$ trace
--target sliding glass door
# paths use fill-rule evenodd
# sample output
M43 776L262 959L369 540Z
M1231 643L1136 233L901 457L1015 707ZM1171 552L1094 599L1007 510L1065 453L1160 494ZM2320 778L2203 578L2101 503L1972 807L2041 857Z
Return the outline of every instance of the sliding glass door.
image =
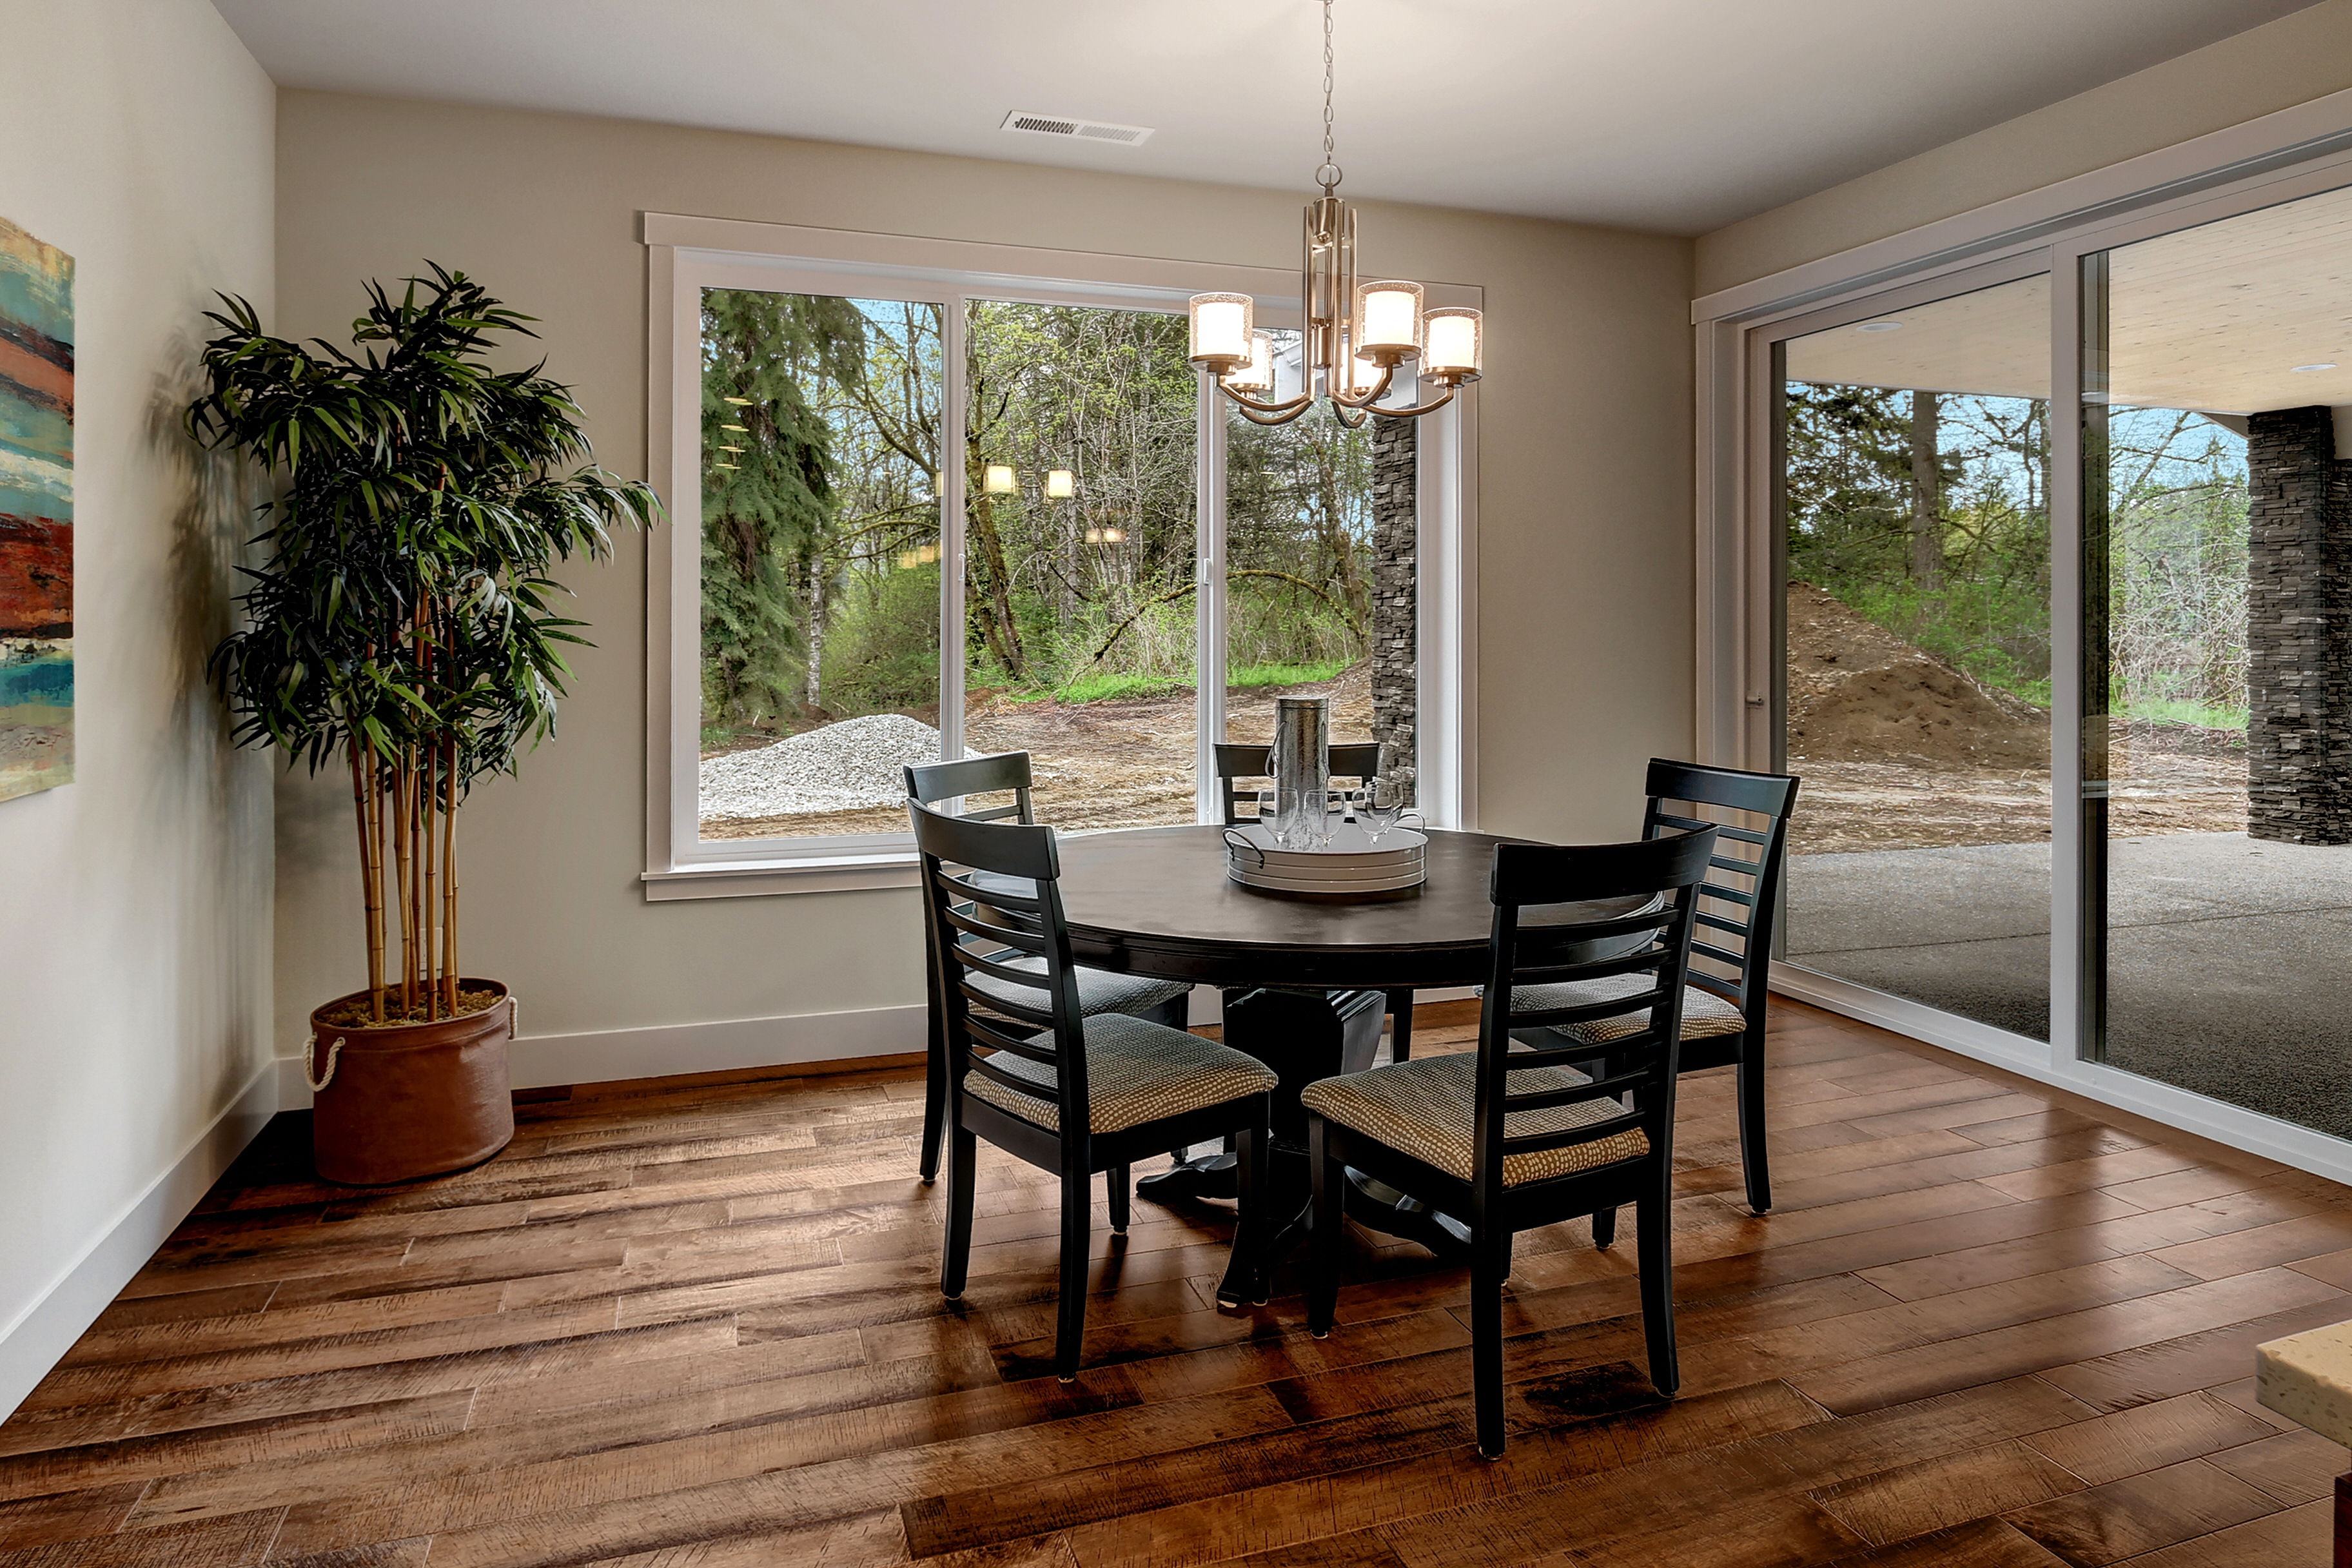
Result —
M1781 342L1774 384L1782 762L1806 782L1790 830L1786 955L1804 966L2021 1035L2049 1038L2051 867L2051 587L2049 279L2042 275L1850 317Z
M2352 1137L2352 1032L2340 1005L2352 943L2352 190L2338 189L2094 252L2081 258L2083 879L2085 1055L2116 1068L2342 1137Z
M1748 462L1712 548L1738 550L1747 591L1709 670L1711 733L1726 758L1804 778L1791 829L1782 960L1791 990L2254 1149L2301 1151L2315 1169L2351 1170L2352 1031L2337 1004L2352 951L2352 157L2061 229L2031 251L1789 310L1745 329L1742 437ZM1731 720L1766 710L1770 731Z

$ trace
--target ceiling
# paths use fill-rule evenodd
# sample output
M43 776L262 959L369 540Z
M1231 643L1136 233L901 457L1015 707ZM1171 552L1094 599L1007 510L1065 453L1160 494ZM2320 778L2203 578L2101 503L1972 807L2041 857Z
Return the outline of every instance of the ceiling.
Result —
M2352 187L2321 194L2125 246L2108 253L2110 401L2116 405L2239 414L2313 405L2352 405ZM1786 373L1793 380L2046 398L2051 371L2049 279L2042 275L1795 338L1787 344Z
M2303 8L2313 0L1338 0L1338 145L1348 194L1693 235L1776 205ZM214 0L279 85L541 110L1306 191L1319 156L1319 13L1313 0ZM1131 149L1010 133L998 127L1015 110L1153 127L1150 142Z

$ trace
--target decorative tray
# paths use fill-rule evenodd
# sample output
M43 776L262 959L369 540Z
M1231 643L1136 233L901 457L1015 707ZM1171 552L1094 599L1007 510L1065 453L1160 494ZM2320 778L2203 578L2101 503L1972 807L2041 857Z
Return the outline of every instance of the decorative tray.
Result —
M1227 828L1224 837L1229 879L1255 889L1291 897L1354 900L1376 899L1406 891L1424 882L1424 834L1407 827L1391 828L1375 846L1360 825L1348 820L1336 826L1328 848L1290 849L1276 847L1270 831L1252 822Z

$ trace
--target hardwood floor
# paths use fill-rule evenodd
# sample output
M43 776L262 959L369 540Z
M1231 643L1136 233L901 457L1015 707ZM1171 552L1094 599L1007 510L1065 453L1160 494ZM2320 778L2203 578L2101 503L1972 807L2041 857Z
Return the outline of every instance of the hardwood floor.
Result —
M0 1431L0 1568L604 1564L605 1568L924 1563L996 1568L1139 1568L1229 1561L1355 1568L1483 1564L2315 1567L2328 1561L2332 1480L2347 1453L2259 1410L2251 1389L2254 1342L2352 1315L2352 1192L2281 1166L2082 1105L1852 1022L1781 1002L1772 1041L1777 1212L1759 1221L1741 1206L1729 1079L1685 1079L1675 1236L1683 1394L1661 1404L1645 1381L1631 1237L1599 1254L1581 1222L1520 1237L1508 1311L1513 1442L1497 1464L1471 1448L1464 1273L1359 1232L1335 1333L1308 1338L1294 1267L1264 1310L1216 1311L1229 1215L1138 1203L1131 1234L1115 1242L1100 1203L1087 1373L1066 1388L1050 1375L1056 1189L983 1144L971 1286L960 1305L936 1292L940 1195L913 1178L922 1085L918 1071L671 1079L540 1092L499 1159L446 1180L367 1193L309 1180L299 1121L280 1119ZM1423 1010L1423 1048L1460 1047L1475 1026L1460 1003Z

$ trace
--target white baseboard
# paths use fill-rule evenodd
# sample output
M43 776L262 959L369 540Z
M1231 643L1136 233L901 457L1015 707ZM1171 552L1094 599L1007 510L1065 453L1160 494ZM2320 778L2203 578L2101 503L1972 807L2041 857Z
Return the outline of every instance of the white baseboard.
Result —
M510 1047L511 1084L522 1089L862 1058L921 1052L925 1047L925 1008L912 1005L520 1037ZM278 1110L308 1110L312 1100L299 1057L280 1060ZM1189 1007L1190 1023L1202 1026L1222 1022L1221 994L1215 986L1195 986ZM1475 994L1472 988L1444 988L1416 992L1419 1002L1449 1000Z
M899 1006L519 1037L509 1045L510 1085L517 1089L880 1057L923 1051L926 1044L925 1007L919 1005ZM280 1110L308 1110L312 1100L299 1057L281 1059Z
M100 1232L33 1303L0 1330L0 1422L6 1418L114 1299L281 1106L283 1068L291 1064L299 1088L299 1063L272 1063L259 1069L227 1110L189 1144L181 1156Z

